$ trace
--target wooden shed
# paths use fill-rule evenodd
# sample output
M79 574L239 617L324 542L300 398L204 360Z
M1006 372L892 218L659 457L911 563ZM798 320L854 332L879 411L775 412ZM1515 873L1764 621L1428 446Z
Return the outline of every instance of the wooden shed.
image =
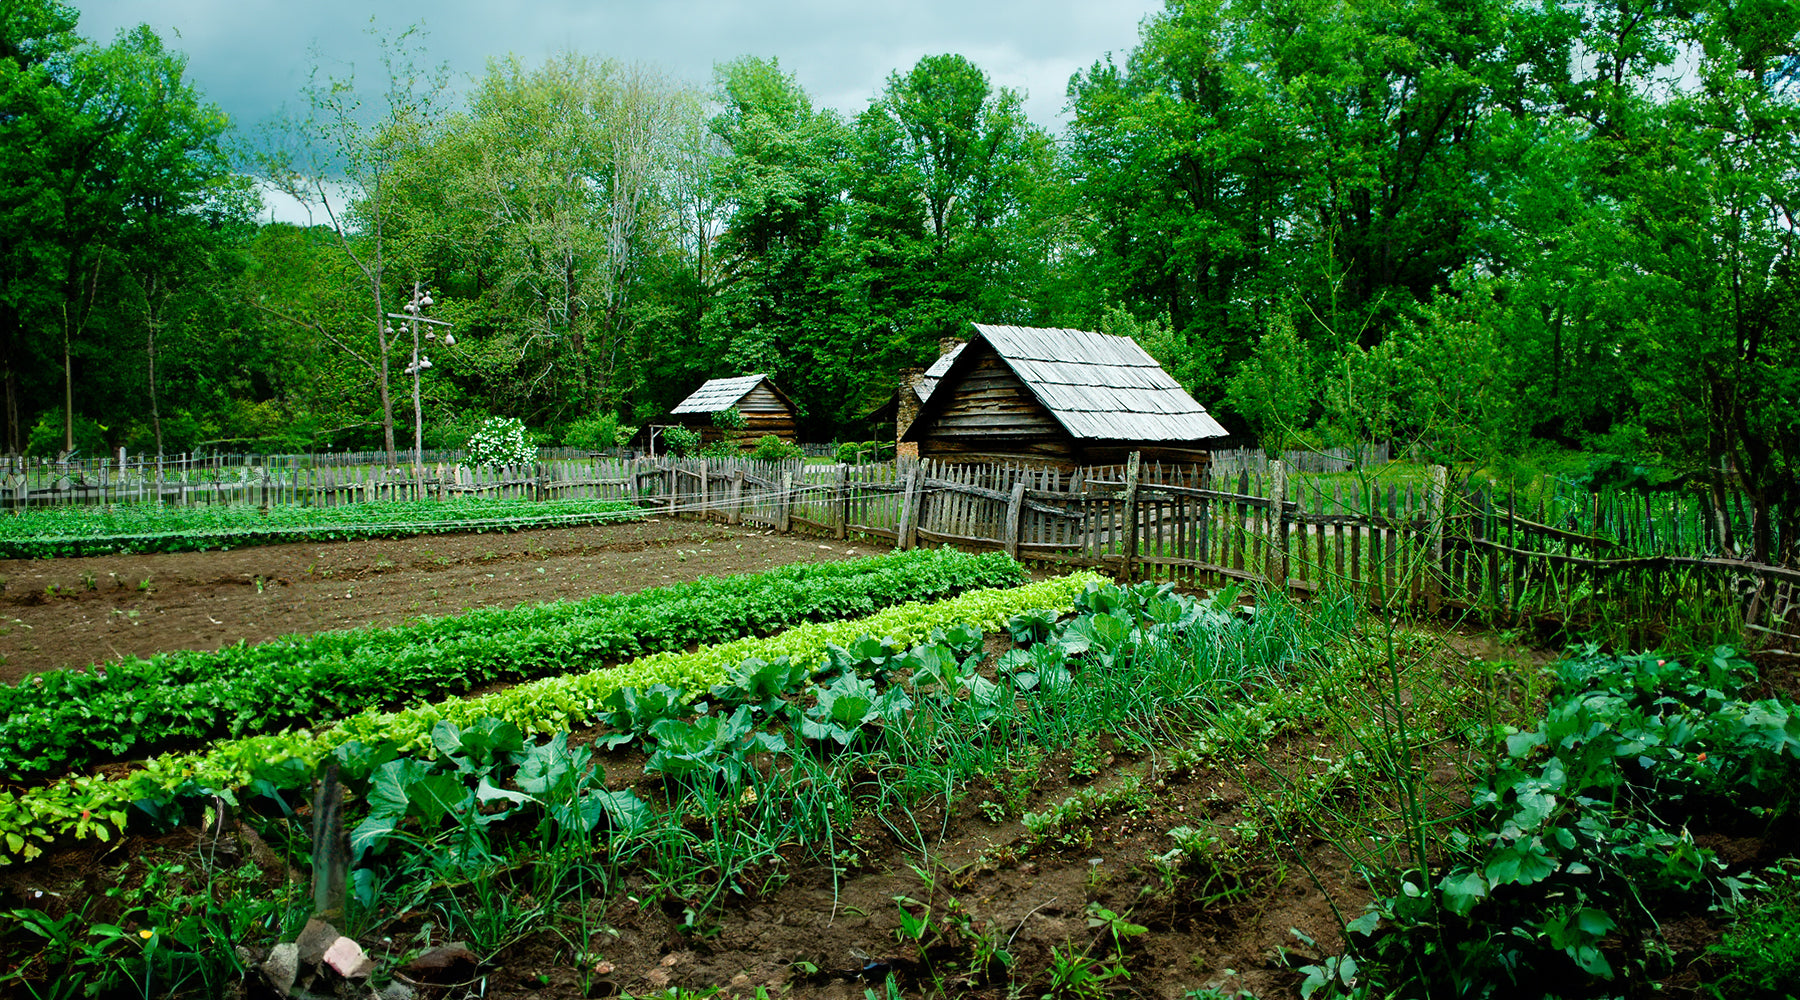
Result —
M728 439L741 447L753 446L763 436L772 434L789 443L796 443L798 410L791 400L779 390L766 374L754 374L730 378L713 379L704 383L671 411L673 421L700 432L703 444ZM714 415L734 407L746 418L743 429L728 432L714 425Z
M944 357L928 374L936 377L935 384L922 385L920 413L900 435L902 442L917 442L920 457L957 461L1018 461L1065 465L1118 463L1135 450L1154 461L1191 462L1207 460L1210 440L1229 433L1131 338L1069 329L1051 329L975 324L975 334L961 351Z

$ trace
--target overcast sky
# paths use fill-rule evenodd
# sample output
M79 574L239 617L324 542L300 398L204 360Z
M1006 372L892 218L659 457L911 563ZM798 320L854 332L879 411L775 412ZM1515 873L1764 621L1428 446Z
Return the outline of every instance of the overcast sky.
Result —
M286 106L297 107L317 49L328 73L374 81L380 67L367 32L372 12L389 32L422 23L431 56L447 64L459 91L484 70L488 57L513 53L530 63L564 50L658 65L679 78L706 85L716 64L744 55L776 57L819 104L856 114L895 69L909 68L923 55L960 52L985 70L996 84L1025 92L1031 119L1058 133L1069 75L1114 51L1121 60L1136 43L1138 21L1161 6L1160 0L892 0L870 3L848 0L524 0L512 3L471 0L352 2L345 0L75 0L82 35L101 42L140 22L153 26L169 46L188 54L190 77L241 126L253 126Z

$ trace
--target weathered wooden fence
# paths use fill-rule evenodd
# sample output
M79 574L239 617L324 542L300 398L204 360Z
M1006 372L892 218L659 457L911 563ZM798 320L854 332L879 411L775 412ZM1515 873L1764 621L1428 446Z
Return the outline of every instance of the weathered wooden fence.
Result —
M1137 465L1064 469L1001 464L964 465L914 460L855 466L711 459L629 459L585 457L548 460L520 469L473 470L447 463L397 469L365 464L94 463L48 479L22 467L0 467L0 500L9 505L136 502L338 505L384 499L512 498L632 500L667 513L769 528L884 539L902 548L939 544L1004 551L1036 567L1096 567L1123 579L1166 579L1198 584L1240 579L1298 592L1355 591L1376 606L1426 610L1470 608L1500 620L1617 618L1653 622L1679 609L1716 608L1772 642L1800 643L1800 570L1722 558L1709 525L1745 519L1743 510L1713 510L1667 495L1551 493L1529 503L1488 489L1453 488L1440 467L1423 483L1384 485L1362 476L1295 473L1280 461L1263 467Z
M234 504L332 506L375 500L426 500L465 496L544 499L575 498L632 499L648 488L644 483L662 474L658 461L645 459L574 458L543 461L522 468L474 469L445 462L398 468L336 461L296 464L249 462L234 465L210 460L114 463L106 460L68 468L44 463L0 464L0 504L10 508L59 504L117 504L156 502L181 505Z
M1351 590L1376 606L1427 611L1471 609L1493 619L1515 622L1546 618L1577 621L1609 615L1651 626L1686 607L1739 616L1750 631L1783 641L1800 640L1800 571L1691 552L1648 549L1660 514L1646 507L1640 518L1596 503L1550 516L1554 498L1540 500L1529 517L1518 499L1487 489L1452 489L1445 469L1435 468L1426 482L1403 486L1353 478L1293 476L1279 461L1264 475L1207 468L1132 465L1068 470L1007 465L959 465L905 460L882 466L759 466L749 463L689 463L676 480L709 482L666 497L670 511L765 526L882 538L901 548L941 544L1004 551L1036 567L1095 567L1123 579L1167 579L1196 584L1236 579L1304 593Z

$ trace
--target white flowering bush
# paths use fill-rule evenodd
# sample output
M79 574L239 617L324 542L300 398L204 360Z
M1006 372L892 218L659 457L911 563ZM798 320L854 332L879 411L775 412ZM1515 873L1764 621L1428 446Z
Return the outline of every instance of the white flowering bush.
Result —
M466 463L472 467L517 467L536 462L537 449L521 420L516 418L490 417L480 423L466 444Z

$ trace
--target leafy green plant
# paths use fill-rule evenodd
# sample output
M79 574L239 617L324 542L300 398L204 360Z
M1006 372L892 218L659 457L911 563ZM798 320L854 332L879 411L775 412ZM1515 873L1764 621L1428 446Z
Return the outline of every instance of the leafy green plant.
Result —
M1642 977L1662 961L1656 948L1617 949L1611 941L1656 941L1654 927L1644 925L1658 899L1681 905L1736 902L1746 886L1695 840L1687 822L1701 813L1714 823L1736 814L1766 822L1790 810L1800 766L1800 719L1789 702L1740 700L1753 677L1750 666L1721 648L1687 663L1653 653L1610 657L1590 648L1559 665L1561 688L1550 700L1538 727L1506 737L1506 754L1472 792L1479 822L1473 832L1450 840L1459 854L1429 881L1408 872L1398 894L1378 900L1348 926L1361 937L1353 951L1367 977L1411 976L1449 982L1524 982L1551 969L1569 969L1602 982Z
M821 674L851 674L878 682L885 682L889 674L904 664L908 651L907 645L867 635L863 635L842 645L828 644L826 651L827 662Z
M710 693L725 710L747 705L758 717L766 717L780 713L786 706L785 696L798 690L811 676L811 670L787 657L766 660L751 656L729 671L725 679L711 687Z
M816 688L816 704L806 709L799 726L803 737L810 740L833 740L841 746L848 746L864 735L866 725L897 723L912 706L912 700L897 686L878 694L873 683L853 673L845 673L829 683Z
M1035 609L1010 618L1006 624L1007 635L1021 648L1027 648L1048 638L1057 621L1057 615L1046 609Z
M590 451L607 451L617 446L621 441L618 417L616 413L605 413L598 416L573 421L564 432L563 443L566 447Z
M1090 957L1091 946L1080 948L1071 943L1065 946L1053 946L1046 975L1050 992L1046 996L1050 998L1070 998L1074 1000L1095 1000L1106 995L1109 983L1117 979L1129 978L1129 973L1122 964L1110 964Z
M1708 951L1713 965L1724 973L1712 989L1720 997L1768 997L1800 995L1800 881L1791 867L1774 877L1772 891L1753 905L1742 907L1719 941Z
M641 691L635 687L622 688L607 694L600 702L602 721L615 732L601 739L601 743L609 748L625 745L637 737L647 735L656 722L666 719L676 719L695 714L706 714L706 705L689 706L684 690L663 684L654 684Z
M786 441L773 434L766 434L760 438L751 453L751 458L758 461L771 462L785 461L804 457L804 450L797 444Z
M893 461L896 444L893 440L879 440L881 441L843 442L836 447L835 459L838 463L848 464L875 463Z
M662 719L651 726L656 749L644 766L646 771L691 784L720 781L729 786L741 785L748 763L746 755L757 751L774 752L785 750L788 743L779 735L757 731L753 713L748 705L741 705L731 716L710 715L691 720Z
M679 457L688 457L698 452L702 438L700 432L680 425L672 425L663 428L663 439L669 452Z

